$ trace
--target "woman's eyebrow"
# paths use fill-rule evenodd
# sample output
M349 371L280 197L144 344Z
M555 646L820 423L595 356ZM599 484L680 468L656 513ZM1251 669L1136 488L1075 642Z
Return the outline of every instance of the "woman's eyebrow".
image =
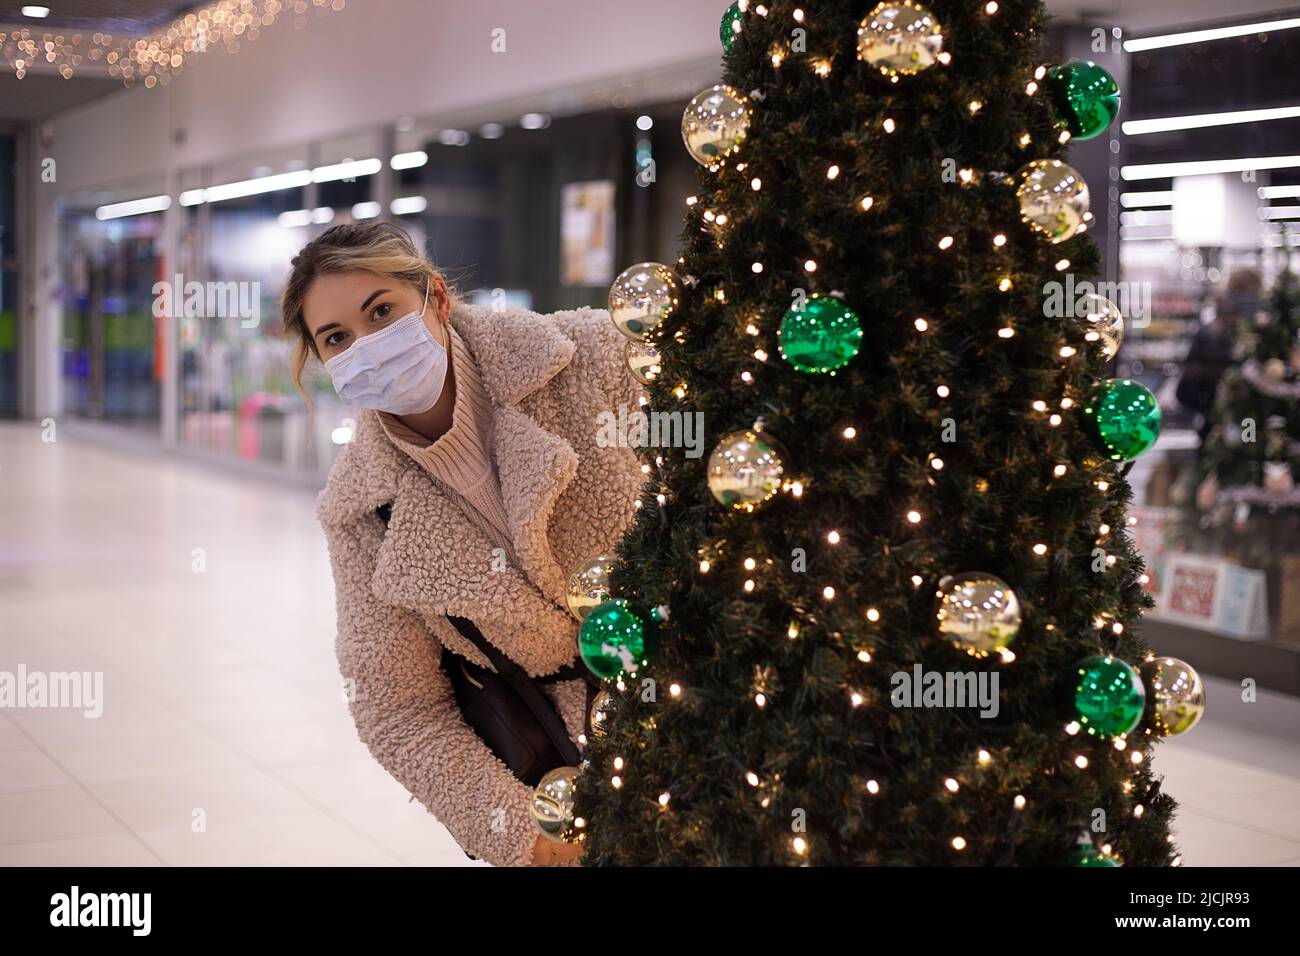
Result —
M372 293L362 304L359 311L365 312L373 300L379 296L390 291L389 289L381 289Z
M329 330L339 327L339 323L329 323L322 326L313 333L313 337L318 337L323 333Z

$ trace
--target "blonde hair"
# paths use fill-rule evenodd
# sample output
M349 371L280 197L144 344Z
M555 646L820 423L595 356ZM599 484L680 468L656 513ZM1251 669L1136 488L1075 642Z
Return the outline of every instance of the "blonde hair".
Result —
M306 294L318 276L354 271L371 272L420 288L441 275L419 251L405 230L391 222L336 225L304 246L292 260L290 277L281 298L281 314L285 329L294 336L291 364L292 381L311 406L311 400L302 383L303 372L310 356L320 359L319 350L307 325L303 310Z

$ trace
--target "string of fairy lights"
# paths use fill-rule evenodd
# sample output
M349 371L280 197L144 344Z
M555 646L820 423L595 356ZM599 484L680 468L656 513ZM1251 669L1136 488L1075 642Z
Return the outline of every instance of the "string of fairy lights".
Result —
M1132 794L1149 750L1129 742L1145 718L1141 740L1190 730L1204 712L1204 685L1186 662L1149 655L1140 668L1103 652L1079 661L1073 691L1074 718L1062 728L1067 738L1108 740L1116 751L1127 752L1136 776L1123 789ZM579 622L579 654L592 672L613 685L599 694L590 715L593 734L602 735L629 678L650 662L667 608L648 610L610 594L614 558L603 554L579 566L569 578L569 607ZM1055 430L1077 413L1099 449L1081 463L1055 462L1052 477L1063 480L1073 467L1086 469L1105 512L1116 513L1108 470L1151 449L1159 433L1160 411L1153 394L1135 381L1100 380L1088 394L1026 400L1028 419ZM663 350L685 342L681 329L665 343L665 326L691 294L727 306L727 289L710 287L661 263L646 262L623 271L610 290L610 316L625 338L628 369L643 385L657 380ZM799 499L810 484L777 437L760 421L723 436L708 459L707 478L711 495L725 509L752 515L783 493ZM1013 585L986 571L943 575L935 597L938 635L977 658L996 657L1011 666L1023 614ZM682 131L686 149L724 191L724 177L737 176L756 194L768 188L747 149L751 125L767 94L718 84L694 97L684 112ZM883 0L861 22L856 36L857 60L894 84L953 63L942 26L925 6L913 0ZM1052 246L1085 232L1091 220L1088 186L1075 170L1058 159L1033 159L1013 174L962 168L955 179L962 188L988 182L1014 187L1022 223ZM787 366L804 375L832 377L858 356L864 334L861 319L840 293L811 294L786 310L776 331L776 352ZM1059 66L1039 65L1023 87L1025 97L1049 96L1059 124L1054 147L1099 136L1118 113L1119 91L1112 77L1095 63L1076 61ZM1107 362L1123 344L1124 316L1110 300L1092 294L1086 301L1083 343L1060 339L1053 347L1061 363ZM573 816L573 797L582 767L552 770L538 786L533 812L543 833L557 841L583 840L589 822ZM738 554L722 540L699 549L697 570L704 577L735 560L742 594L758 592L772 558ZM727 246L736 215L715 202L694 195L686 200L688 217L723 250ZM739 370L741 384L756 386L763 368L776 362L760 314L741 314L740 333L753 339L753 365ZM779 44L766 51L773 71L807 68L826 83L836 70L833 58ZM748 19L774 17L769 5L740 0L724 16L720 33L724 48L744 41ZM1081 836L1070 862L1085 866L1119 866L1113 845ZM967 771L953 771L937 783L937 794L950 799L961 792L963 778L995 763L994 750L979 747ZM740 777L766 807L779 789L779 781L742 766ZM774 690L760 667L749 694L753 707L765 709ZM921 530L928 521L924 504L917 500L900 517L900 527ZM1016 288L1013 265L1000 261L991 280L1001 294ZM611 759L608 786L621 790L631 769L622 755ZM936 317L916 314L909 321L920 342L936 333ZM1125 629L1112 613L1095 618L1094 631L1117 638ZM813 850L808 834L795 834L788 847L796 860L808 861ZM958 236L944 230L932 239L939 254L962 248ZM823 268L812 252L794 265L810 282ZM854 194L845 199L863 216L878 206L875 196ZM943 477L946 461L934 451L927 458L930 486ZM1000 257L1009 245L1005 229L987 236L989 254ZM1016 322L1008 320L990 333L995 343L1015 338ZM953 386L941 382L932 387L933 400L947 404L956 396ZM847 181L842 164L831 162L824 171L828 184ZM756 257L749 269L757 277L784 267ZM874 605L861 614L877 633L886 615ZM1044 540L1030 547L1034 560L1049 561L1054 547ZM883 116L878 127L887 136L900 130L901 116ZM845 688L855 709L870 700L863 686ZM1105 521L1096 530L1095 543L1102 552L1114 529ZM1024 792L1007 797L1017 819L1029 802ZM957 833L947 841L956 854L969 849L969 836ZM855 649L858 662L870 665L875 650L868 641ZM887 783L873 777L863 784L869 798L883 793ZM823 538L832 549L844 542L845 531L831 527ZM858 425L846 422L839 433L848 444L859 440ZM688 407L690 386L682 381L669 391ZM1130 814L1141 819L1149 794L1137 794ZM1081 772L1093 762L1082 748L1070 761ZM823 603L840 600L833 582L819 589ZM807 25L812 16L800 6L790 13L795 25ZM657 797L660 811L669 812L673 795L666 789ZM1014 142L1023 151L1034 145L1030 133L1021 131ZM798 641L804 628L793 619L784 633ZM1109 553L1098 570L1114 569L1119 558ZM975 117L986 104L973 98L966 108ZM982 7L987 18L999 15L997 2ZM670 701L687 692L673 679ZM1053 264L1059 273L1072 267L1064 256ZM926 585L923 574L910 576L914 590ZM670 490L663 486L655 498L663 506ZM975 490L986 493L989 483L980 478Z
M303 26L305 15L314 10L318 15L343 9L347 0L217 0L172 21L168 26L144 37L117 36L109 32L62 29L35 30L25 27L0 35L0 53L20 81L34 68L52 69L67 80L85 67L102 67L129 87L139 81L147 88L167 85L194 57L218 49L237 54L242 43L256 41L261 31L274 25L280 17L294 16L296 25Z

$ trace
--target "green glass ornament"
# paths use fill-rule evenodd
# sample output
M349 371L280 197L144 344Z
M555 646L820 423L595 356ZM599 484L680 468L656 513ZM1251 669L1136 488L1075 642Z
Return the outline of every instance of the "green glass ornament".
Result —
M1154 445L1160 433L1161 413L1156 397L1141 384L1125 379L1113 379L1102 383L1094 389L1083 411L1092 431L1110 458L1116 461L1128 461L1142 455Z
M634 674L653 652L657 638L658 622L657 615L623 599L610 599L588 612L580 628L578 639L580 656L591 672L601 679L611 680L625 674Z
M733 2L724 14L720 27L720 36L723 48L728 51L733 47L736 39L743 30L743 20L744 14L738 2Z
M1103 68L1091 61L1073 61L1049 70L1046 81L1050 97L1059 117L1074 139L1085 140L1098 136L1108 128L1117 116L1120 106L1120 93L1115 79Z
M858 317L854 311L836 299L813 296L801 308L793 307L786 312L778 330L779 349L781 354L796 370L808 374L832 374L849 363L859 352L864 334Z
M1090 844L1080 844L1071 850L1067 857L1067 865L1075 867L1111 868L1121 866L1119 862L1103 854L1096 848Z
M1139 725L1144 711L1146 699L1145 689L1139 672L1129 664L1115 657L1095 655L1084 659L1077 664L1073 693L1075 718L1090 735L1108 738L1126 735Z

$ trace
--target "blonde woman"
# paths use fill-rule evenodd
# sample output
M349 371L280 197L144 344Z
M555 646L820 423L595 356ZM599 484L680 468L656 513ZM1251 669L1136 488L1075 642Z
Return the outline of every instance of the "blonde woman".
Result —
M333 227L295 256L282 303L284 322L295 343L295 382L310 359L321 360L342 400L358 410L355 437L337 459L316 507L331 557L337 606L337 654L358 733L375 758L449 830L468 856L501 865L573 863L580 851L541 839L531 817L532 789L467 720L462 692L474 696L503 669L523 668L550 701L553 724L575 742L583 730L590 693L576 661L576 623L564 607L565 572L584 559L612 549L630 523L643 480L634 450L597 444L599 413L638 410L639 389L623 362L623 341L605 312L587 309L544 316L520 309L478 307L459 302L400 227L382 223Z

